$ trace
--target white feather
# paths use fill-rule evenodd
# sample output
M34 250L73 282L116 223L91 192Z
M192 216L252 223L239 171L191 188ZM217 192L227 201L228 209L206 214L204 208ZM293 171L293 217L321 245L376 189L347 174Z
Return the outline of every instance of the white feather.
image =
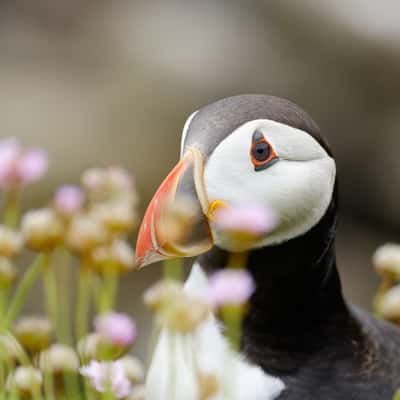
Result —
M285 387L282 381L263 372L261 368L250 364L244 360L242 356L232 353L226 340L222 334L215 317L212 315L200 326L193 336L185 336L178 334L173 334L163 329L160 335L146 381L146 400L199 400L199 389L196 374L195 363L201 371L215 375L221 389L211 400L223 400L227 398L231 400L271 400L276 398ZM195 296L206 297L208 290L208 281L206 275L198 264L195 264L185 285L185 290ZM171 376L171 370L175 370L175 376ZM171 392L171 385L173 385L173 398ZM170 368L174 364L174 369Z

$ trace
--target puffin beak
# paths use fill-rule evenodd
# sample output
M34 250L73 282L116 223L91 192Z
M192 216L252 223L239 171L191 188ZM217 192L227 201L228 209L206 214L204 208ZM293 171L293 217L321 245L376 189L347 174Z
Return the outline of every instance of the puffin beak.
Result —
M140 228L136 248L136 262L137 268L168 258L187 257L196 256L209 250L212 246L213 242L207 218L208 202L204 187L203 172L203 158L199 150L195 148L190 148L162 183L150 203L146 212Z

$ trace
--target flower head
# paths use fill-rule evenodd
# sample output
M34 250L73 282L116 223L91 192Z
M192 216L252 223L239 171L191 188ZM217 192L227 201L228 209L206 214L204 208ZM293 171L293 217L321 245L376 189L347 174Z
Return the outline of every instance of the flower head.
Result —
M259 236L271 231L277 225L277 219L272 209L266 207L254 206L231 206L227 207L223 206L216 209L213 216L213 221L219 229L230 232L241 232Z
M41 370L47 373L54 373L54 374L66 372L74 372L78 371L79 367L79 358L74 349L68 346L60 344L54 344L46 350L41 353L39 357L39 366Z
M133 269L135 265L135 255L133 250L129 244L125 241L121 239L114 239L111 244L97 247L92 251L91 255L91 259L94 265L101 270L104 271L108 269L114 269L116 272L121 273L127 272Z
M209 283L209 295L210 301L214 306L235 305L241 305L247 302L255 290L255 284L250 274L245 270L239 270L228 269L217 272L211 276Z
M0 140L0 187L7 188L23 184L28 184L39 180L46 172L48 168L48 157L44 150L40 149L33 149L23 150L18 141L14 138Z
M44 208L27 212L23 217L21 223L21 229L27 246L33 250L38 251L44 251L52 249L62 242L64 235L64 226L62 221L58 215L50 208Z
M23 244L23 240L22 235L18 232L4 225L0 225L0 255L6 257L14 257L21 251Z
M133 343L137 336L137 330L135 322L127 315L122 313L115 313L111 312L106 314L101 315L96 318L94 323L96 332L99 333L104 340L116 346L127 347Z
M69 216L79 211L84 203L85 197L83 192L78 186L70 185L64 185L59 188L55 194L54 199L54 204L55 208L60 214L65 216Z
M21 317L15 324L13 330L16 337L23 346L28 350L33 353L40 351L48 347L50 343L52 337L53 329L51 322L47 318L43 317L31 316Z
M386 272L391 273L395 275L400 275L400 245L389 243L378 248L373 257L373 263L378 273L382 274Z
M113 362L104 362L92 361L86 366L80 368L80 373L89 379L90 383L95 390L101 393L108 391L111 391L113 395L119 399L128 396L131 389L131 384L126 375L124 367L122 362L120 360Z
M34 395L40 393L41 388L43 383L43 377L41 372L37 369L31 366L18 366L15 371L9 378L6 386L11 390L17 390L18 393L25 395Z

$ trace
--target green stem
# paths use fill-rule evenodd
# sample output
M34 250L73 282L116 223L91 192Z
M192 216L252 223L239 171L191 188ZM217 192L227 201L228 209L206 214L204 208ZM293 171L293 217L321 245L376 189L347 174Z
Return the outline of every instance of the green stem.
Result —
M37 256L35 260L27 270L24 275L18 286L7 312L2 322L1 327L3 329L9 329L11 325L19 315L26 300L29 291L35 283L48 262L48 254L42 253Z
M56 397L55 394L54 382L53 375L51 372L46 372L44 375L44 389L45 399L48 400L55 400Z
M228 268L237 269L244 269L246 266L247 259L248 257L248 253L246 252L235 252L229 254L228 264L227 266Z
M394 395L393 400L400 400L400 389L396 391Z
M79 268L78 287L77 299L76 318L76 338L78 341L87 335L88 330L88 326L90 307L90 272L87 266L83 265Z
M4 224L9 227L13 228L17 227L19 221L20 209L20 191L17 189L12 189L7 194L4 213Z
M0 326L2 325L2 321L3 319L7 308L10 291L10 288L6 287L1 287L0 290Z
M60 339L60 334L59 330L58 317L57 308L58 310L57 287L57 283L54 268L54 266L49 263L47 263L44 269L43 275L43 279L45 299L46 308L47 314L56 332L57 339Z
M177 258L175 259L168 259L164 261L163 269L164 271L164 277L167 279L175 280L181 282L183 279L183 263L182 259Z
M118 272L116 270L111 264L108 269L106 268L103 275L103 284L100 299L100 313L105 313L111 311L115 306L118 288L119 278Z
M223 306L221 310L221 314L224 322L226 331L226 335L230 342L233 350L239 351L240 347L241 333L243 314L243 308L240 306L231 306Z
M60 257L60 262L56 264L58 265L59 263L60 267L58 270L59 274L59 280L62 284L58 286L58 296L57 300L58 308L58 312L59 316L58 321L60 327L59 330L59 338L60 342L68 345L72 345L73 343L72 333L70 328L71 326L70 317L71 319L70 310L70 300L69 296L70 284L70 277L71 269L70 260L71 256L69 252L65 249L60 249L58 253Z

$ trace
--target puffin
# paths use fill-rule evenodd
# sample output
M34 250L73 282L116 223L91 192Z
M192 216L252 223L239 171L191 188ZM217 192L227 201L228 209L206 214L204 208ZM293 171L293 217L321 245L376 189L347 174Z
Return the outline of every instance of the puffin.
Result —
M148 207L139 232L136 251L137 262L140 267L162 260L179 257L197 257L185 287L190 292L206 295L207 275L226 267L231 253L243 251L213 224L212 211L220 204L264 204L274 210L278 218L276 227L245 249L248 255L245 267L254 279L256 286L243 321L240 351L235 361L238 365L238 399L243 400L379 400L390 400L400 385L400 334L395 326L376 318L345 300L337 267L335 252L335 241L338 218L338 183L335 159L330 148L313 119L297 105L285 99L261 94L245 94L222 99L200 108L187 119L182 132L180 160L158 189ZM191 231L182 238L170 237L163 225L171 205L183 197L190 198L196 221ZM215 354L226 345L220 322L213 315L205 327L200 341ZM159 387L168 367L163 360L166 339L165 332L160 335L149 374L150 387ZM159 393L147 398L153 400L169 400ZM185 394L185 400L198 400Z

